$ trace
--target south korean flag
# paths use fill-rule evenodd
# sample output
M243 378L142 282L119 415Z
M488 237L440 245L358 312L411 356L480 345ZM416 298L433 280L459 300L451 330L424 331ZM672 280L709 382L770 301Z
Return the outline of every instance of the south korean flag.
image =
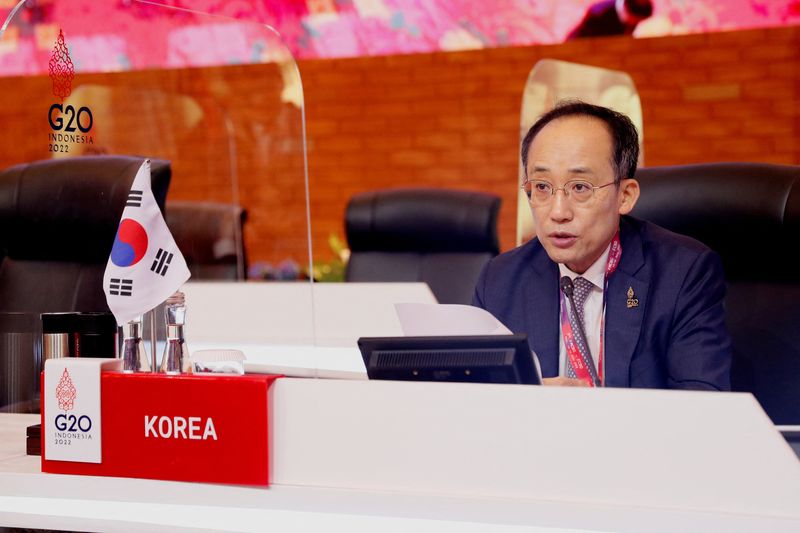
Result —
M118 324L122 325L162 303L185 283L190 277L189 269L168 228L152 194L151 184L150 161L145 160L138 171L128 196L104 275L104 289L109 307L115 316Z

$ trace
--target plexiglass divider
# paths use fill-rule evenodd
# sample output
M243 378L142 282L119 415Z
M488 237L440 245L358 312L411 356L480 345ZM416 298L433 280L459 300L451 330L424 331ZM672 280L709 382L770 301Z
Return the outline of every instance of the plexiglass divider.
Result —
M0 87L25 87L25 94L5 94L4 102L19 102L19 120L25 135L15 147L0 148L0 169L37 160L93 157L97 155L130 155L170 161L172 175L166 205L166 220L194 275L187 285L187 341L191 351L202 348L279 345L300 347L315 345L312 259L303 90L297 63L277 32L265 24L136 0L129 2L121 16L103 18L103 2L97 3L97 13L77 13L69 0L58 0L43 17L38 2L22 2L7 11L4 35L0 37L0 60L5 65L17 65L26 78L0 80ZM3 366L6 389L29 377L7 373L10 363ZM224 281L243 281L248 269L244 259L252 265L273 264L280 268L250 269L249 283L220 283ZM231 268L203 268L203 262L225 264Z

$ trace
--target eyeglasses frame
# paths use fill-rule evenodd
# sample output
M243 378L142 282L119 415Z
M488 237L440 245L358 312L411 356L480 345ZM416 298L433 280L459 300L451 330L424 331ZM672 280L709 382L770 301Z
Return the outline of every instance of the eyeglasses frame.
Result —
M596 191L612 185L619 184L619 181L615 179L611 182L603 185L595 186L586 180L578 179L569 180L560 187L556 187L551 183L546 180L531 180L526 178L526 180L521 184L520 189L523 190L528 198L529 203L533 204L532 193L525 190L525 186L530 183L538 182L543 183L547 183L551 188L550 200L541 205L549 204L555 196L556 191L561 190L566 198L570 198L567 188L570 184L578 182L587 184L592 189L592 195L586 202L590 201L594 198Z

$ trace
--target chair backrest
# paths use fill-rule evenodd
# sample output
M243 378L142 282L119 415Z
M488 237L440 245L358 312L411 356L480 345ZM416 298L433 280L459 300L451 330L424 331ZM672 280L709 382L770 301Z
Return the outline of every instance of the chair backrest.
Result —
M752 392L776 424L800 424L800 285L794 255L800 243L800 167L752 163L714 163L680 166L641 168L636 173L643 192L633 214L676 232L696 238L720 254L725 267L728 289L726 300L726 316L733 342L732 383L734 390Z
M353 197L347 206L345 223L347 238L351 253L346 272L346 281L426 281L440 303L470 303L481 267L491 258L498 254L497 218L500 206L500 198L485 193L438 189L395 189L362 193Z
M132 182L144 158L121 156L86 156L32 162L14 166L0 173L0 256L4 256L0 265L0 311L26 312L83 311L108 311L102 284L103 274ZM162 212L171 176L170 165L167 161L151 160L152 190Z
M246 256L243 238L243 228L246 217L246 211L238 205L213 202L169 201L166 210L166 221L174 238L186 261L192 275L192 280L245 280L246 264Z

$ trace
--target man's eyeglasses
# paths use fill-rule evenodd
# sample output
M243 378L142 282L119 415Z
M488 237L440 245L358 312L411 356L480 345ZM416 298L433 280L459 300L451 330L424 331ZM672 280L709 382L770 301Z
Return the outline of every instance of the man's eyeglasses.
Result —
M599 186L595 186L590 182L583 180L571 180L565 183L563 187L554 187L553 184L543 180L526 180L521 187L528 197L532 206L540 206L548 204L553 198L557 190L562 190L565 196L573 202L577 204L584 204L591 201L594 196L595 191L615 184L615 181Z

